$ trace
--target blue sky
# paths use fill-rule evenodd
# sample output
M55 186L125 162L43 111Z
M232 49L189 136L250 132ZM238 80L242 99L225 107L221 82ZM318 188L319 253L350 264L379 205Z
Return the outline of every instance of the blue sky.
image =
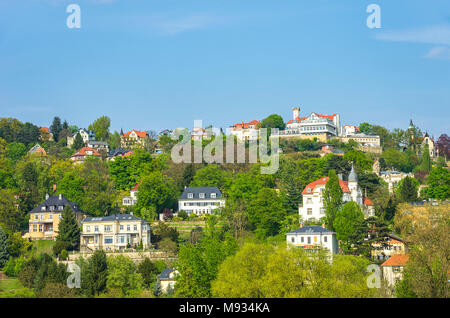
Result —
M342 124L358 124L366 121L390 128L407 128L410 117L422 129L437 137L442 133L450 133L450 0L420 1L409 0L385 1L316 0L312 1L290 0L275 1L253 0L184 0L0 0L0 117L13 117L47 127L55 115L81 127L86 127L99 116L106 115L111 118L113 130L148 129L159 131L166 128L186 127L191 128L195 119L202 119L203 123L225 128L237 122L260 119L277 112L287 121L292 117L291 107L301 106L301 114L307 115L313 111L324 114L340 113ZM66 25L66 8L71 2L81 6L81 29L69 29ZM381 7L381 29L368 29L366 7L373 2Z

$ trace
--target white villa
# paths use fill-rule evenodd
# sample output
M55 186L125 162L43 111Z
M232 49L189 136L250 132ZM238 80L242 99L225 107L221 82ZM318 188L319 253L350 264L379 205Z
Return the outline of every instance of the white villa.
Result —
M225 206L225 200L222 196L221 191L216 187L186 187L184 191L179 199L178 204L178 211L184 210L189 215L192 213L198 215L212 214L217 208Z
M325 249L329 251L333 254L338 254L338 242L336 238L336 233L326 229L320 226L305 226L307 227L302 227L292 232L286 234L286 238L288 246L294 246L301 247L308 250L315 250L321 248Z
M241 122L243 123L238 123L234 125L230 128L230 135L236 136L238 140L243 142L246 141L256 141L258 138L260 133L259 129L261 124L260 121L254 120L252 121L247 123Z
M130 196L126 196L122 197L122 205L127 206L132 206L136 204L137 200L137 196L139 185L139 183L138 182L130 191Z
M319 220L323 217L325 217L325 210L323 202L323 192L329 177L323 177L307 185L302 193L303 203L299 205L299 213L303 220ZM343 193L343 202L354 201L358 203L366 217L374 216L374 209L373 204L370 199L364 196L358 183L357 176L353 166L349 176L348 181L338 180Z
M149 247L151 243L150 223L131 214L116 214L114 215L99 217L87 217L81 221L82 227L80 242L80 251L93 251L99 249L107 251L122 250L128 247L136 248L142 242L143 248Z

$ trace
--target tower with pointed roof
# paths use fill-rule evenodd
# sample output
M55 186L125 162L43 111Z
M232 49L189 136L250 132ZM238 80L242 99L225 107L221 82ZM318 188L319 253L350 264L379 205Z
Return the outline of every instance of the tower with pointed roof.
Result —
M300 108L298 107L294 107L292 108L293 114L293 119L294 121L299 117L300 113Z
M351 171L348 177L348 186L352 200L356 202L360 205L364 204L363 203L363 198L361 189L358 183L358 179L354 167L353 163L352 166Z

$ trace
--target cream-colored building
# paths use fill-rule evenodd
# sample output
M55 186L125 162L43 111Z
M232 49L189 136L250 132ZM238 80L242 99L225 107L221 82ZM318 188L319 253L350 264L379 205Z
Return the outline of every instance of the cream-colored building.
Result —
M380 174L379 175L388 185L389 192L392 194L395 190L397 186L400 181L401 180L407 177L407 176L411 177L415 176L411 173L407 173L395 171L382 171L378 173Z
M340 118L339 114L327 115L319 114L314 112L305 117L300 117L300 107L293 107L293 119L287 122L285 130L280 130L278 134L274 134L270 137L288 138L315 139L324 142L326 142L340 134Z
M402 279L403 275L404 268L407 263L409 258L409 254L395 254L386 261L381 265L382 270L384 279L390 287L393 287L397 281Z
M141 131L133 130L120 135L120 139L121 137L121 147L127 149L131 149L134 147L143 147L145 144L145 140L149 138L148 133L144 131Z
M150 247L151 243L151 234L150 223L131 214L117 214L113 215L100 217L88 217L82 220L82 229L80 241L80 251L93 251L99 249L107 251L120 250L128 248L137 248L141 242L144 249Z
M260 121L254 120L252 121L247 123L241 122L243 123L238 123L234 125L230 128L230 135L236 136L238 140L243 141L241 142L250 141L255 141L258 139L260 131L260 125L261 125Z
M158 279L160 284L162 294L167 294L171 289L173 292L176 282L176 278L179 274L179 272L175 269L166 269L159 275Z
M390 235L385 242L375 242L371 243L371 254L372 258L379 260L388 260L391 256L399 254L406 254L406 246L402 239L394 235Z
M58 227L65 207L68 206L74 211L76 220L80 226L82 220L87 216L87 213L81 210L77 204L68 200L67 198L60 194L57 196L49 196L47 193L46 200L29 212L30 217L29 220L29 232L24 235L24 238L29 238L33 240L55 240L58 233Z

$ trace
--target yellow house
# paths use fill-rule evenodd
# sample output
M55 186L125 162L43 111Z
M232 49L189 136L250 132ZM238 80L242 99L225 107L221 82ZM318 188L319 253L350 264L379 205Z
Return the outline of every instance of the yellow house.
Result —
M402 255L407 253L407 247L402 239L394 235L390 235L387 241L383 242L375 242L371 243L371 252L372 258L380 260L385 260L389 259L392 255Z
M80 251L93 251L99 249L107 251L122 250L128 247L135 248L142 242L143 248L147 248L151 245L150 223L131 214L116 214L114 215L99 217L88 217L82 220L82 229L80 247Z
M60 194L57 196L49 196L47 193L46 200L29 212L30 216L29 223L29 232L24 235L24 238L29 238L33 240L55 240L57 235L59 223L62 218L62 213L65 207L67 206L71 207L75 214L76 219L79 225L81 224L81 220L87 216L87 213L81 210L77 204L68 200L67 198Z

